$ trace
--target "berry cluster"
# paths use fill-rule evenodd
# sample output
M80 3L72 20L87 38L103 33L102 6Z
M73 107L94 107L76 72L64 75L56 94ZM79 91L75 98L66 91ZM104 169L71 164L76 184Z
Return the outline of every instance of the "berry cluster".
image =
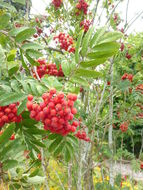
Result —
M115 13L113 19L116 26L118 26L120 22L120 19L117 13Z
M15 23L15 27L18 28L22 27L23 25L20 23Z
M133 76L134 75L125 73L122 77L121 79L123 80L127 80L126 79L130 81L131 83L133 80Z
M48 68L47 64L45 59L38 59L37 62L41 65L37 66L37 72L40 78L41 78L46 74L48 74L47 68ZM34 75L35 77L35 74Z
M62 0L53 0L52 3L57 10L61 5L62 3Z
M88 138L86 133L83 129L83 131L78 130L76 134L75 135L76 137L80 139L85 141L90 142L90 138Z
M12 134L10 138L8 139L11 140L15 140L15 134ZM4 131L0 131L0 135L2 135Z
M82 22L81 20L80 27L83 27L85 33L86 32L87 32L91 24L91 21L87 20L83 20Z
M142 95L143 93L143 84L139 84L136 88L136 90L141 92Z
M41 23L39 24L43 23L43 22L45 18L43 17L44 18L40 18L36 17L35 20L36 23Z
M56 64L52 63L49 63L48 66L48 72L46 72L50 75L54 76L63 77L64 75L61 65L60 63L59 70L57 70Z
M128 122L123 122L120 126L120 128L122 132L126 132L128 129Z
M64 73L63 73L61 65L60 66L58 71L56 65L57 64L52 63L46 64L46 60L42 59L39 59L37 60L40 65L41 66L37 66L37 72L40 78L41 78L46 74L54 76L63 77L64 75ZM34 72L34 77L36 77L35 73Z
M37 26L36 28L37 32L37 33L34 34L33 37L36 38L40 36L43 32L43 29L42 29Z
M22 117L20 114L18 117L17 112L17 105L19 105L19 103L14 103L7 106L4 106L0 107L0 127L3 127L4 124L13 122L17 122L17 123L21 121Z
M68 94L66 98L64 94L65 93L59 92L61 93L56 93L56 89L52 89L48 92L43 94L42 96L43 102L39 103L41 104L33 103L33 97L34 96L30 95L28 97L27 107L30 112L30 116L31 118L36 120L37 121L41 121L44 125L44 129L47 130L51 131L53 133L60 134L63 136L64 136L71 132L75 132L77 127L79 124L80 123L74 120L73 121L74 116L77 112L76 108L74 108L74 102L77 100L77 96L74 94Z
M77 3L76 7L79 11L83 11L84 14L87 15L88 6L87 2L86 2L83 0L79 0L78 5ZM80 13L81 12L76 13L79 15Z
M133 57L127 52L126 54L126 58L129 60Z
M124 43L121 43L120 49L121 51L121 53L124 49L125 48Z
M55 42L59 42L60 46L60 48L65 50L66 51L71 52L69 53L74 53L75 52L75 48L73 46L73 38L71 36L67 35L66 34L61 32L59 35L54 37L54 40L58 40Z

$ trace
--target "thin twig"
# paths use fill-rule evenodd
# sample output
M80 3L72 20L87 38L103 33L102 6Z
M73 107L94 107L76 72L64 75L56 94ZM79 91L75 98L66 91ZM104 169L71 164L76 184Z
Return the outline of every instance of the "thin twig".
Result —
M97 1L94 13L93 18L92 24L94 25L95 18L97 11L97 10L99 3L100 0L97 0Z
M126 28L128 17L127 19L128 15L128 11L129 3L130 0L127 0L126 13L125 25L124 28Z
M107 24L110 20L110 19L116 8L117 8L121 1L119 0L119 1L116 5L107 19L106 23L105 24L106 26Z
M137 15L133 21L132 21L130 25L129 23L125 31L126 32L131 26L143 13L143 10L141 13Z

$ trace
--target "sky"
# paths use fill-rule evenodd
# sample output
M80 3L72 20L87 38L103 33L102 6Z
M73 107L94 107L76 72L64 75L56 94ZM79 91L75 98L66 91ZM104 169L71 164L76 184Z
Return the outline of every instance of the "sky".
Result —
M143 11L143 0L129 0L128 17L128 21L132 19L136 14L142 11ZM32 0L32 6L31 13L34 14L44 14L45 12L46 5L47 7L48 5L50 0ZM142 16L139 17L137 21L133 24L129 30L129 34L131 32L139 32L143 31L143 13ZM126 8L127 0L123 0L125 1L121 3L117 9L117 12L119 12L121 16L122 19L126 18Z

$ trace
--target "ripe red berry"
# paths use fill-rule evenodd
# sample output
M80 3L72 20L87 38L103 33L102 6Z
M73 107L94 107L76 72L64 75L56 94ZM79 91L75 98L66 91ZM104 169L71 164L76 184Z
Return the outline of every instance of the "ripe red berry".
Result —
M15 135L13 133L12 136L11 135L10 140L15 140Z
M110 86L111 84L111 82L109 81L107 81L107 85Z
M54 116L56 115L56 110L54 109L53 108L50 112L51 115Z
M28 101L26 105L28 110L31 111L32 109L33 104L32 103L31 101Z
M74 116L77 112L77 109L76 108L72 108L71 111L71 112Z
M7 121L8 123L8 116L7 115L3 115L1 119L2 121L6 123Z
M56 89L54 88L50 90L50 94L52 94L52 95L56 93Z
M33 96L32 95L28 95L27 99L29 100L27 101L32 101L33 100Z
M11 109L9 108L7 108L4 110L6 114L7 114L11 113Z
M79 125L79 122L75 121L73 121L72 125L76 127Z

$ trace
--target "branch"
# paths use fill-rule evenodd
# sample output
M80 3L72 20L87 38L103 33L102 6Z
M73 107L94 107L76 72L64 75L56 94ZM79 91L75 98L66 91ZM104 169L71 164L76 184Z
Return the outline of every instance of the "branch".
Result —
M106 23L105 24L106 26L109 21L116 8L117 8L121 1L119 0L119 1L116 5L107 19Z
M37 67L36 66L32 67L34 68L34 71L36 76L38 80L38 81L42 81L41 80L37 72Z
M47 176L46 166L44 158L44 152L42 147L41 149L41 161L42 167L44 174L45 178L45 182L46 190L50 190L48 185Z
M129 2L130 0L127 1L126 12L126 16L124 28L126 27L127 23L128 12Z
M131 22L132 23L127 25L127 30L126 28L125 33L131 26L143 13L143 10L141 13L137 15L133 21ZM131 18L131 20L132 20L132 19Z
M110 167L109 171L110 179L109 181L111 186L113 187L114 186L114 182L113 167L113 139L112 134L113 136L112 132L113 128L112 124L113 118L113 58L111 61L110 76L111 79L109 80L111 81L110 90L109 107L109 118L110 124L109 128L108 139L109 147L112 153L112 156L110 160Z
M63 51L62 50L51 47L47 47L47 49L54 51L56 51L64 55ZM42 36L42 38L46 45L48 46L48 44L45 38Z
M97 11L97 10L99 3L100 0L97 0L97 1L94 13L93 18L92 24L94 24L95 18Z

